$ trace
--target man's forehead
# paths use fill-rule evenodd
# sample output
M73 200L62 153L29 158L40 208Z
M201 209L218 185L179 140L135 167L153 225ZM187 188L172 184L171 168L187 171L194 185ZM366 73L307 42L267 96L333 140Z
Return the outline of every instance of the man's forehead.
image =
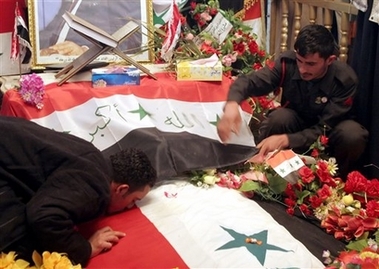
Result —
M312 54L312 53L307 54L303 56L302 56L296 51L295 50L296 56L296 58L302 61L303 62L312 63L316 63L323 59L319 54L318 52Z

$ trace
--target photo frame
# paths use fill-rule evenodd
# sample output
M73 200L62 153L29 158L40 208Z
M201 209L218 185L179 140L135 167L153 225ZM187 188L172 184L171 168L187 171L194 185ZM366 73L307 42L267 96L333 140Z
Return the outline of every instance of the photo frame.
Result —
M52 0L48 1L34 0L28 0L28 7L29 29L32 50L32 69L44 68L49 65L60 65L71 62L84 52L90 46L94 46L91 42L70 28L65 22L62 16L66 11L73 13L95 25L110 34L112 34L131 20L135 21L141 26L139 30L121 44L119 48L128 56L134 60L141 63L147 63L152 62L154 52L152 31L153 27L153 7L152 0ZM123 61L119 56L111 53L99 56L96 60L113 63Z

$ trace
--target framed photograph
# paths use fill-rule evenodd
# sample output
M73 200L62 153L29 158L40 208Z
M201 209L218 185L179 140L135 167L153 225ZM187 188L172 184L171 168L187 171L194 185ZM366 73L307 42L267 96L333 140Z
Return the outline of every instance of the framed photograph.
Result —
M128 56L139 62L146 63L151 62L153 58L153 38L152 34L153 22L153 9L152 0L51 0L47 1L41 0L28 0L29 29L32 51L32 68L43 67L48 65L61 64L71 62L94 44L70 28L61 16L67 11L79 17L100 28L110 34L114 33L128 22L132 20L140 24L140 29L120 44L119 48ZM110 53L99 56L96 60L110 62L117 62L124 61L118 56Z

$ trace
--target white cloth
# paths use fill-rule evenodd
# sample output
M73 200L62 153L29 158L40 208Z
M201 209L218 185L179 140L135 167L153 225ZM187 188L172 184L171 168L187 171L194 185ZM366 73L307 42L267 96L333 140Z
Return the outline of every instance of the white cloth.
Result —
M373 3L373 4L370 14L369 20L376 23L379 23L379 0L374 0Z

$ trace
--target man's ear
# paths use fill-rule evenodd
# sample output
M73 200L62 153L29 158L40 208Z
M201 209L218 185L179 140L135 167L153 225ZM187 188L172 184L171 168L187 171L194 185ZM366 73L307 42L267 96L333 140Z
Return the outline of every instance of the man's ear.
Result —
M129 189L129 185L127 184L119 184L116 189L116 193L122 195L120 196L125 196Z
M336 59L337 61L337 56L336 55L333 55L329 56L327 60L327 64L329 65L335 61Z

